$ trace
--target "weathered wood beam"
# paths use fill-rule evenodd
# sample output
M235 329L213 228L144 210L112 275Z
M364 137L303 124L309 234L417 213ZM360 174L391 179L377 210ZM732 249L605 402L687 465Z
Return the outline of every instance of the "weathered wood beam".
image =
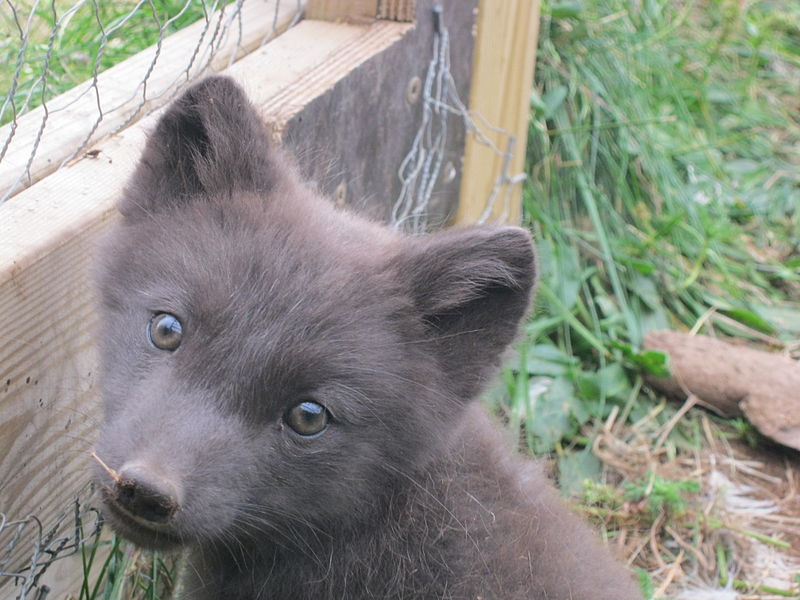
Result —
M503 219L509 223L519 223L521 216L521 182L513 183L505 181L499 190L494 190L500 173L512 178L524 171L529 111L529 101L534 69L538 32L540 0L481 0L479 7L478 30L473 67L469 109L481 117L475 119L495 149L485 146L473 135L468 136L464 161L464 173L461 183L461 199L455 222L470 223L481 218L489 198L496 192L495 202L489 220ZM483 120L503 132L492 131L483 125ZM503 154L511 150L511 156L507 159ZM509 146L509 136L513 136L513 145Z
M308 19L351 22L365 22L376 19L381 19L397 21L414 21L416 0L307 0L305 15Z
M377 17L381 19L410 22L415 20L416 0L379 0Z
M420 0L417 4L417 19L408 35L390 50L357 67L348 77L298 110L297 98L306 97L302 88L308 84L298 82L296 90L289 89L269 107L268 121L280 125L285 145L300 157L313 155L315 160L302 162L305 178L316 182L323 192L376 219L390 221L393 206L403 187L398 172L403 160L411 150L424 119L422 89L432 57L436 22L433 6L441 7L445 24L450 34L450 72L457 93L464 102L468 99L473 50L476 0ZM450 114L447 118L447 137L440 170L433 193L424 209L426 223L434 228L452 220L457 207L464 149L465 125L460 115ZM361 52L356 47L348 52Z

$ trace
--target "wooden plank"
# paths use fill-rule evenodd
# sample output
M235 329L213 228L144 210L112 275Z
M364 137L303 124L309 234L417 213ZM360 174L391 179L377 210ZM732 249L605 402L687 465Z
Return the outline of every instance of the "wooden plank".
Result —
M377 17L381 19L410 22L415 20L416 8L416 0L379 0Z
M539 0L481 0L479 8L478 29L469 107L493 127L501 129L514 137L513 155L509 161L492 149L478 142L474 135L468 137L465 155L465 170L461 185L461 200L456 218L458 223L471 223L481 218L500 173L512 177L523 172L529 113L529 100L534 68L537 42L540 4ZM496 196L495 206L488 220L502 219L517 224L521 218L521 182L513 184L506 183ZM482 131L495 147L504 153L508 148L508 135L481 127Z
M217 33L217 24L227 19L225 8L210 16L210 27L203 19L166 38L158 51L158 59L149 74L157 49L151 47L100 74L97 80L97 91L92 90L88 81L49 101L46 109L39 107L17 119L16 129L11 122L0 129L0 145L12 136L8 149L0 164L0 199L10 196L58 169L84 141L101 114L105 115L91 135L90 145L95 143L127 122L167 102L179 86L203 71L219 71L260 45L274 27L279 34L296 18L297 3L277 0L249 0L242 5L240 16L224 33ZM141 84L146 76L148 101L140 107L144 89ZM30 166L30 179L26 174L26 168L35 147L36 154ZM39 131L45 118L45 127L39 140ZM213 49L215 53L209 64L208 53Z
M379 19L410 22L414 20L416 7L416 0L307 0L305 15L308 19L351 22L367 22L376 18Z
M304 16L308 19L331 21L360 22L367 22L376 18L378 13L378 0L308 0Z
M47 529L88 478L88 453L99 416L95 368L97 355L91 343L97 324L88 273L97 240L115 217L114 202L134 168L149 132L161 110L102 142L97 158L85 157L70 166L62 168L0 206L0 355L0 510L13 519L36 513ZM404 38L413 28L406 24L378 22L370 26L339 25L318 21L306 21L226 70L237 79L268 118L286 89L298 90L297 80L320 94L337 85L358 67ZM32 539L26 538L18 542L8 569L20 568L29 558ZM49 572L41 581L53 587L52 598L74 582L61 574L54 581ZM4 549L14 531L7 529L0 533L0 549ZM0 578L0 597L11 591L9 579Z
M464 102L468 101L477 0L419 0L416 24L401 41L386 52L358 65L348 76L332 87L327 79L317 82L297 81L294 88L288 88L265 109L268 120L280 128L286 146L297 156L314 156L314 161L302 161L305 179L315 181L322 192L378 220L389 221L394 203L403 188L398 173L399 167L411 148L423 120L423 101L419 98L409 101L409 89L416 80L419 97L433 53L435 17L433 6L441 7L442 20L449 32L450 72L458 94ZM458 203L466 129L463 119L457 114L445 115L447 135L442 166L429 202L425 209L425 219L430 226L441 226L452 219ZM315 77L334 71L332 67L318 70ZM354 47L347 51L357 56L362 51ZM358 127L349 115L358 114Z

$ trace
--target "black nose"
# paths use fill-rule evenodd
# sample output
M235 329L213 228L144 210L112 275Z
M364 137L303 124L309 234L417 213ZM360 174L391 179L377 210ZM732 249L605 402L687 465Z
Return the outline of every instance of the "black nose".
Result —
M123 467L120 471L119 478L114 485L114 498L118 504L131 514L144 520L154 523L166 523L172 518L178 508L179 504L175 487L168 481L149 471L146 467L137 464Z

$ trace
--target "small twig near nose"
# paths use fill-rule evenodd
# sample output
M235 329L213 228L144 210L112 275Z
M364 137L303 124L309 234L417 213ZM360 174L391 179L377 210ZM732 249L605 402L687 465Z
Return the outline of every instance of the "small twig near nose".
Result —
M114 469L110 467L97 455L95 451L91 451L91 457L98 462L99 465L111 476L115 483L119 483L121 477Z

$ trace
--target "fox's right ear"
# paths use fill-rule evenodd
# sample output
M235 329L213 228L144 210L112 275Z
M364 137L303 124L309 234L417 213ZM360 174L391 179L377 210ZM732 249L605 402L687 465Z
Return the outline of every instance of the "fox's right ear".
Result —
M264 194L273 188L283 169L281 158L271 146L265 126L239 86L230 77L212 76L193 85L175 100L158 122L150 137L134 174L129 182L118 208L127 218L158 212L161 208L178 206L206 196L250 191Z
M430 347L434 349L441 367L450 378L457 397L468 400L476 397L499 363L503 352L512 343L529 308L536 280L536 262L530 232L518 227L502 226L476 226L460 229L453 229L409 239L407 247L397 260L398 271L409 286L411 298L426 329Z

